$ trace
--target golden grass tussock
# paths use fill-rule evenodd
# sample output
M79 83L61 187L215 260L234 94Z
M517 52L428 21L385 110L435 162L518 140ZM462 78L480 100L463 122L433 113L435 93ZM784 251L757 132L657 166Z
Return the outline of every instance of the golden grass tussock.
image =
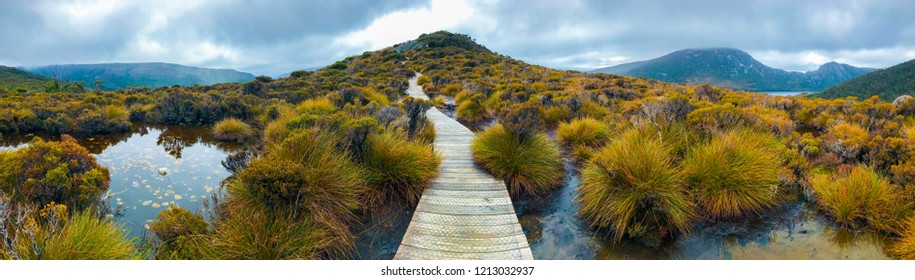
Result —
M911 216L906 221L903 232L901 233L901 237L895 241L889 249L889 251L895 258L906 260L915 260L915 216Z
M388 131L383 133L371 135L368 139L368 150L363 161L363 165L366 169L366 182L369 187L368 195L369 199L369 205L376 205L383 202L400 201L415 205L421 196L423 192L437 175L442 158L436 154L431 145L410 141L403 134L392 131Z
M601 121L591 118L580 118L567 123L560 123L557 132L557 137L561 143L570 147L583 145L589 147L598 147L603 145L610 140L612 135L608 126Z
M757 214L778 204L778 176L781 160L778 154L778 142L773 135L746 129L736 129L727 132L715 134L709 142L695 147L684 160L683 164L686 183L697 200L702 213L707 217L713 219L730 219L752 214Z
M557 144L548 139L544 133L537 133L526 139L522 140L502 125L498 124L478 133L472 142L471 147L474 159L484 168L498 178L505 180L511 195L530 194L534 195L543 194L560 185L564 174L561 153Z
M648 137L634 129L628 131L595 154L589 163L584 166L578 200L581 204L580 212L593 226L611 229L615 240L618 241L625 236L639 239L647 244L654 245L678 232L689 232L690 223L696 216L693 203L682 184L682 179L669 148L656 138Z
M64 219L59 229L52 229L47 225L36 226L35 232L37 236L36 240L47 240L43 242L27 242L26 234L20 234L17 238L21 258L26 259L63 260L115 260L142 259L146 258L146 253L139 248L136 240L130 237L122 227L107 219L101 219L94 213L87 210L75 214L68 219Z
M334 242L331 247L331 255L346 256L352 247L353 237L349 230L349 225L356 220L355 212L360 206L360 199L365 190L362 171L346 154L336 150L340 140L336 136L322 131L312 130L302 130L289 137L268 156L254 160L238 176L238 182L229 185L230 199L238 202L246 208L287 209L294 209L295 216L312 220L318 227L330 233L331 238Z
M845 167L831 174L819 174L810 179L811 186L819 206L823 211L837 223L847 228L859 228L865 226L869 226L877 230L892 233L900 233L904 227L905 220L912 210L912 202L906 200L901 188L889 182L871 168L861 165Z
M222 141L240 142L244 142L253 138L255 131L250 125L236 118L229 117L218 122L213 126L212 133L215 138Z

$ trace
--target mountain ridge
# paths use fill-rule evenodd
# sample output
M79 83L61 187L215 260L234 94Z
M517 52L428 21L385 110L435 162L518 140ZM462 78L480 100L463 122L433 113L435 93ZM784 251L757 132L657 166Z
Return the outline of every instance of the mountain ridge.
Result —
M18 88L29 90L39 90L43 89L47 83L51 81L49 78L22 70L14 67L0 66L0 88L4 88L8 90L14 90Z
M875 95L885 101L892 101L896 98L902 95L911 95L915 94L915 60L910 60L891 67L875 71L843 82L811 96L811 97L828 98L841 98L849 96L855 96L861 99L865 99Z
M143 87L155 87L177 85L183 86L200 85L207 85L230 82L245 82L254 80L255 75L231 69L217 69L189 66L178 64L161 62L121 63L113 63L83 64L66 64L52 65L24 68L29 72L60 80L83 82L86 87L93 87L96 80L102 80L102 90L115 90L132 86Z
M744 51L734 48L692 48L679 50L654 59L632 62L590 71L655 79L660 81L691 84L707 84L741 90L760 91L820 91L838 83L870 72L875 69L853 67L855 66L833 62L822 65L816 70L804 72L789 71L770 67L760 62Z

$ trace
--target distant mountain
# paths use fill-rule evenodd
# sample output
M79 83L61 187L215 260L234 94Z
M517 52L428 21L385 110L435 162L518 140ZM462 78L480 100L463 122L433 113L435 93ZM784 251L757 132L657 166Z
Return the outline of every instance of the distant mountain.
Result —
M701 84L706 83L714 86L753 91L819 91L849 79L857 77L873 71L874 69L860 68L834 62L826 63L814 71L803 72L792 72L767 66L756 60L746 52L731 48L709 48L705 49L683 49L652 60L633 62L595 70L597 72L648 78L669 82L693 84Z
M274 76L273 78L278 79L283 78L287 78L295 71L289 71L291 72L286 72L279 75ZM306 67L308 68L300 69L298 70L310 71L314 71L323 67Z
M831 98L840 98L850 96L856 96L860 99L865 99L875 95L879 96L883 101L892 101L897 97L903 95L915 95L915 60L911 60L886 69L874 71L870 73L844 82L827 89L819 93L812 95L812 97Z
M51 79L16 68L4 66L0 66L0 88L3 88L11 90L18 88L22 88L30 90L41 90Z
M168 63L106 63L104 64L83 64L53 65L26 69L30 72L52 78L68 81L82 81L86 88L93 88L96 80L102 80L104 90L114 90L131 86L144 87L155 87L176 85L187 86L198 84L203 85L231 82L245 82L254 80L254 75L229 69L213 69L193 67Z

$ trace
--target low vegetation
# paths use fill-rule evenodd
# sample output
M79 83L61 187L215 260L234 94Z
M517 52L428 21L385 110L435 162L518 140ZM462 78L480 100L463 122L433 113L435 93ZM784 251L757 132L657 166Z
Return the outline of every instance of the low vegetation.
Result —
M72 137L63 136L61 141L45 141L36 137L25 147L9 152L4 152L0 159L0 192L8 194L10 201L15 204L25 204L40 207L53 203L66 205L71 210L79 211L95 207L101 194L108 189L110 178L108 169L99 165L94 157Z
M438 174L438 167L442 159L425 144L409 141L404 134L392 132L379 133L368 138L368 150L363 161L367 171L366 178L367 183L370 188L368 195L370 203L374 205L379 203L395 201L405 201L415 205L426 188Z
M907 221L904 227L904 231L901 233L901 237L894 243L890 249L890 253L896 257L900 259L907 260L915 260L915 217L910 217Z
M771 134L742 129L717 134L707 143L695 147L683 161L685 183L696 198L703 215L712 219L730 219L752 214L756 214L777 204L777 198L780 165L782 161L778 156L779 144Z
M864 166L851 166L830 175L820 174L811 179L811 186L817 199L817 204L832 218L840 225L850 228L859 228L865 226L870 226L876 229L892 233L899 233L903 227L904 222L911 210L912 202L905 199L900 189L886 180L872 169Z
M402 96L415 72L424 73L417 81L439 106L447 96L455 98L457 119L485 128L472 143L473 157L482 167L506 182L512 195L543 195L562 183L564 151L580 164L582 184L579 190L582 216L599 231L609 231L617 241L633 237L651 246L689 231L696 221L741 220L779 206L786 199L811 199L825 216L848 228L876 230L901 237L892 252L905 259L911 232L904 222L911 215L915 166L915 99L903 98L892 103L865 95L829 100L798 96L773 96L713 87L675 84L613 75L552 70L493 53L466 37L440 31L397 46L350 57L315 71L298 71L288 78L202 86L123 89L115 92L76 90L0 90L0 135L56 134L67 133L85 137L128 130L132 124L142 123L213 127L219 121L233 118L251 127L253 137L245 137L252 154L233 165L233 176L224 181L227 193L212 205L212 218L202 224L199 215L172 209L156 220L157 258L176 259L348 258L353 254L353 227L363 216L386 209L378 201L413 204L439 168L432 145L436 132L423 113L432 105ZM71 216L98 208L98 197L107 190L109 174L67 138L58 143L38 140L17 151L0 152L0 188L13 209L23 204L35 214L52 203L66 206ZM17 258L6 243L2 257Z
M523 139L501 124L493 126L478 134L472 143L471 148L475 160L484 168L498 178L504 179L511 195L529 194L534 195L543 194L559 185L564 175L561 154L558 147L542 133L535 134Z
M615 240L618 241L626 236L639 239L647 244L656 246L663 239L679 233L689 232L691 221L696 217L694 204L682 184L682 178L669 149L658 139L644 136L635 129L625 133L595 154L593 159L583 167L579 201L581 205L580 213L594 226L611 229Z
M108 189L110 180L108 170L98 164L92 156L70 136L63 136L61 141L49 142L36 138L25 147L11 151L0 152L0 241L0 259L41 259L84 260L142 259L147 257L135 239L129 237L122 227L107 219L108 208L101 203L101 194Z
M255 132L251 126L238 119L229 117L218 122L213 127L213 131L212 131L214 138L222 141L239 142L244 142L250 139L254 136Z

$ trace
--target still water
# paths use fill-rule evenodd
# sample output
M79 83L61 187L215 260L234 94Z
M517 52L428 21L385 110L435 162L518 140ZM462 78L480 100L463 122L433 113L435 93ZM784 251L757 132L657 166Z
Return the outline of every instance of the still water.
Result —
M79 143L88 149L90 153L94 154L98 162L109 169L111 176L110 190L110 205L120 207L124 214L119 220L132 235L139 236L145 233L145 225L154 220L157 214L173 204L192 211L201 211L203 206L202 201L218 188L221 181L231 174L220 164L229 154L241 150L241 146L222 143L211 138L208 128L189 128L174 126L134 126L132 132L78 139ZM0 149L9 149L25 146L32 135L13 137L4 137L0 142ZM53 137L42 137L48 140L58 140Z
M547 197L540 199L521 199L514 202L523 229L528 238L535 259L889 259L884 250L889 240L884 236L866 231L849 231L835 227L817 212L814 206L800 200L788 203L759 217L739 222L697 222L691 234L663 243L657 248L649 248L633 240L624 239L616 244L606 233L596 232L576 214L579 208L576 189L580 185L579 176L572 165L567 163L565 185Z
M807 93L811 93L809 92L808 92L788 91L774 91L770 92L761 92L763 93L771 95L780 96L794 96Z

